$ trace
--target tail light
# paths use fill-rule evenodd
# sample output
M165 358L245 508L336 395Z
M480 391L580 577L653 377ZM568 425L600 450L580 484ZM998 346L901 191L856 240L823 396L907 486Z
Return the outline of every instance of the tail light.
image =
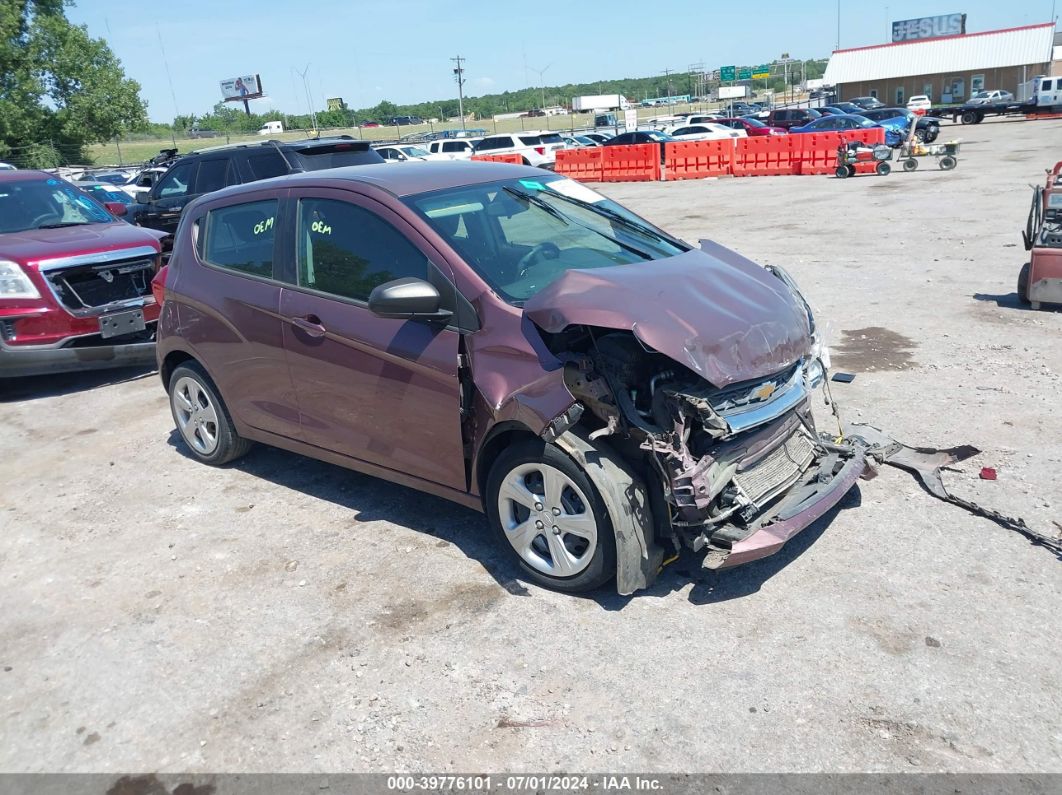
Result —
M164 293L168 269L168 264L160 268L152 280L151 285L152 294L156 302L160 307L163 303Z
M544 155L545 151L545 147L543 146L537 146L533 149L540 155Z

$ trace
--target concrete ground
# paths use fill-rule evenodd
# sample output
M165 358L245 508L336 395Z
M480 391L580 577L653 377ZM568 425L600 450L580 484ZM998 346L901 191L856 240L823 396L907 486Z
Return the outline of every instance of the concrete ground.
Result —
M1059 668L1062 567L1050 553L1007 530L929 497L906 473L886 468L773 558L722 574L702 571L693 558L669 566L651 591L625 599L606 591L587 599L558 595L521 582L491 539L482 516L431 497L280 451L261 448L228 469L214 470L193 462L176 442L164 394L155 374L118 372L33 379L0 385L0 517L0 771L973 771L1062 771L1062 672ZM873 422L908 443L946 447L969 442L984 451L945 476L952 491L1056 534L1062 517L1061 312L1033 312L1016 303L1015 286L1031 184L1061 156L1062 121L945 128L964 137L958 169L849 179L790 177L603 186L601 190L689 240L711 237L761 262L787 266L830 326L835 368L857 374L853 383L832 385L848 419ZM998 481L978 480L981 466L996 467Z

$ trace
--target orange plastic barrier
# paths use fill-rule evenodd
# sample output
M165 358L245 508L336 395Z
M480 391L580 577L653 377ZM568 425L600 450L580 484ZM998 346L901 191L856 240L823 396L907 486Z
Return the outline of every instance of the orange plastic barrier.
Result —
M855 131L846 131L843 133L844 139L848 141L857 140L869 144L881 144L885 143L885 128L877 127L879 128L872 128Z
M663 178L668 180L701 179L711 177L731 175L735 148L734 139L668 143L664 145L664 163Z
M471 158L473 161L496 162L519 164L523 164L524 161L522 155L515 153L503 153L505 154L487 155L475 155Z
M650 181L659 180L661 171L661 145L654 143L608 146L602 147L602 171L601 180L605 182Z
M602 181L602 167L604 147L586 147L580 148L557 150L555 172L583 181Z
M803 175L834 174L837 167L837 150L842 140L842 132L828 132L790 134L794 147L794 156L799 160L799 173ZM844 138L848 137L849 133L844 133Z
M759 136L737 139L733 160L732 173L736 176L765 176L790 175L799 173L800 157L794 157L794 147L799 147L799 143L792 140L801 136L787 135L783 136Z

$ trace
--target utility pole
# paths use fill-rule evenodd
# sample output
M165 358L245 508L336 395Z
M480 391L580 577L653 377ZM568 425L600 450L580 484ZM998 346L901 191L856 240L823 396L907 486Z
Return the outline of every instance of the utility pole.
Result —
M453 73L458 86L459 98L459 113L461 121L462 132L466 130L465 115L463 109L463 88L464 80L463 75L464 69L462 65L463 59L461 55L449 59L456 63Z
M835 49L838 50L840 49L840 32L841 28L840 19L841 4L840 0L837 0L837 9L836 24L837 28L836 35L836 45Z
M669 115L673 111L671 82L670 79L671 73L672 73L670 69L666 69L662 71L666 78L666 84L668 97Z
M311 98L310 91L307 79L307 74L311 64L307 63L306 67L301 72L295 70L302 78L307 104L311 119L312 125L315 135L319 134L316 115Z
M544 109L546 105L544 89L544 74L550 67L552 63L540 70L530 66L532 71L536 72L539 76L541 95L541 102L540 109Z

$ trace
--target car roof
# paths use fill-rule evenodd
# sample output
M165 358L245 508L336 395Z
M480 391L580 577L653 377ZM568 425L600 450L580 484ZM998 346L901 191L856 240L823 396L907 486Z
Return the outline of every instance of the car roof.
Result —
M327 145L339 143L367 143L348 136L331 136L333 137L310 138L288 141L282 141L273 139L226 144L194 150L180 157L189 157L189 156L242 149L255 149L275 147L279 146L287 148L292 147L306 148L316 145Z
M28 178L41 180L50 179L61 179L57 175L38 170L23 170L25 169L9 170L5 169L0 171L0 182L15 181L17 180L22 181Z
M294 188L304 186L327 186L335 187L337 183L350 182L374 186L400 197L450 188L493 182L500 180L544 175L543 170L527 166L492 162L454 161L426 161L413 168L396 168L383 163L342 167L297 173L225 188L207 195L212 198L259 190L270 187Z

